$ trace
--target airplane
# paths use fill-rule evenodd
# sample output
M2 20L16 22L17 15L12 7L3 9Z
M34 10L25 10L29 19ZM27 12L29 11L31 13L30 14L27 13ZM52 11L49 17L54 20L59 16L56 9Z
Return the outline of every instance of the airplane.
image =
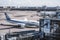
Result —
M19 25L23 28L28 27L39 27L39 21L31 20L27 20L25 17L25 20L23 20L11 19L5 11L4 15L5 13L6 19L7 21L13 24L15 24Z

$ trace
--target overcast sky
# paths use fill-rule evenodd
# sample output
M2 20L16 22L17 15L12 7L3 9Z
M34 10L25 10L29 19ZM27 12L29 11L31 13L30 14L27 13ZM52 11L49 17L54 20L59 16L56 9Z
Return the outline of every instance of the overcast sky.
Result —
M45 5L50 6L60 6L60 0L0 0L0 6L41 6Z

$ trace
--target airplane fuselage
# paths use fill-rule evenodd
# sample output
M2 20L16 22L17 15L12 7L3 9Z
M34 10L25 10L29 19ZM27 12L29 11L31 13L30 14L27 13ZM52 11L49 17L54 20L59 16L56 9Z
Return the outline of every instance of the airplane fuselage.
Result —
M25 21L26 20L20 20L13 19L9 20L6 20L11 23L15 23L19 25L23 25L24 24L30 26L38 26L39 24L39 22L35 21L33 21L33 22L29 20Z

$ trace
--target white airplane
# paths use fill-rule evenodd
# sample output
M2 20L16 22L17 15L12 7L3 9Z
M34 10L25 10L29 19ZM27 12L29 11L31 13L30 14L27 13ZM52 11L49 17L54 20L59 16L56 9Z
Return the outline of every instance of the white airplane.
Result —
M25 27L30 27L28 26L33 27L39 27L39 22L34 20L27 20L25 17L25 20L23 20L11 19L10 18L5 11L4 15L5 13L6 19L7 21L13 24L15 24L19 25L24 28Z

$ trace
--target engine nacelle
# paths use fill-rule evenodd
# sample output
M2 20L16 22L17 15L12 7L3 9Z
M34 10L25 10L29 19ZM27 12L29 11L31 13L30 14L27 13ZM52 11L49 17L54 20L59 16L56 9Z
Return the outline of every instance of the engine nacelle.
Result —
M25 24L21 24L21 28L25 28Z

